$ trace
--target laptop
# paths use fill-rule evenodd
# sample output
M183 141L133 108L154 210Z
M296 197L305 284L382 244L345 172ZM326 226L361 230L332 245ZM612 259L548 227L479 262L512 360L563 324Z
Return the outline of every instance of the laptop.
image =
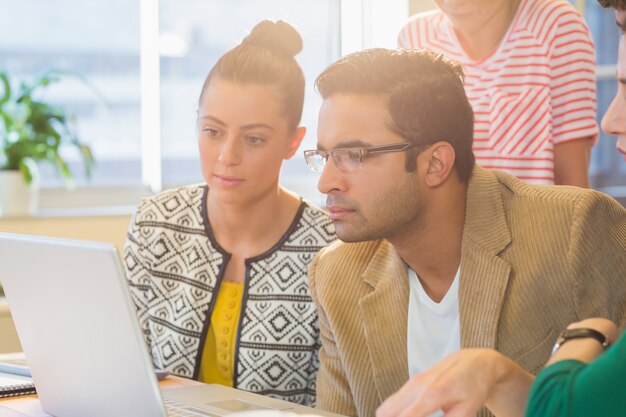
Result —
M114 245L104 243L15 234L0 233L0 277L23 349L26 356L43 410L57 417L151 417L187 415L223 416L235 412L254 410L281 410L277 414L285 413L305 415L338 416L323 411L215 384L206 384L160 390L146 345L141 333L118 253Z

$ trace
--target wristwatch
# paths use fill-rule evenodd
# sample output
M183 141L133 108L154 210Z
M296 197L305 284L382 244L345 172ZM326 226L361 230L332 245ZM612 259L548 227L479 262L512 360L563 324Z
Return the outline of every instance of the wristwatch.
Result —
M588 328L575 328L573 329L564 329L559 335L555 344L553 348L552 353L553 354L565 343L569 340L573 339L586 338L591 338L597 340L601 345L604 351L609 347L610 343L606 336L602 333L594 329Z

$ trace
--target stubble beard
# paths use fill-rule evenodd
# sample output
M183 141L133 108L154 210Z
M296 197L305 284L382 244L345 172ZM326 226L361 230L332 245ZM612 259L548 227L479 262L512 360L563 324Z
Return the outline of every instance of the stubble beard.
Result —
M420 192L412 187L402 189L402 184L381 196L375 197L369 207L373 207L372 214L365 216L360 209L352 213L355 218L350 222L341 220L335 222L336 234L341 241L348 243L353 243L383 239L393 242L394 241L404 240L406 236L418 232L423 228L424 207L425 201L418 197ZM410 192L411 188L415 191Z

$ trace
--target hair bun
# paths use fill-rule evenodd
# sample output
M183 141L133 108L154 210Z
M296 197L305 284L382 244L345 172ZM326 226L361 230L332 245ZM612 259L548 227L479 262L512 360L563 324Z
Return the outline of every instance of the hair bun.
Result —
M275 21L267 20L263 20L254 27L249 35L242 41L241 45L251 45L268 49L274 52L287 55L293 57L301 51L303 46L302 38L295 28L288 23L281 20Z

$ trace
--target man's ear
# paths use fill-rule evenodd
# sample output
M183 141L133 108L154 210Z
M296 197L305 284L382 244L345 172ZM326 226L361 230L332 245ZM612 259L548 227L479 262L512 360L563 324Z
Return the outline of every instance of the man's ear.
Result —
M422 155L427 159L424 161L427 165L425 180L426 185L430 187L437 187L444 183L450 175L454 168L455 158L455 151L450 142L440 141L431 145Z
M306 133L306 128L300 125L295 131L290 140L288 151L284 159L289 159L294 156L298 149Z

